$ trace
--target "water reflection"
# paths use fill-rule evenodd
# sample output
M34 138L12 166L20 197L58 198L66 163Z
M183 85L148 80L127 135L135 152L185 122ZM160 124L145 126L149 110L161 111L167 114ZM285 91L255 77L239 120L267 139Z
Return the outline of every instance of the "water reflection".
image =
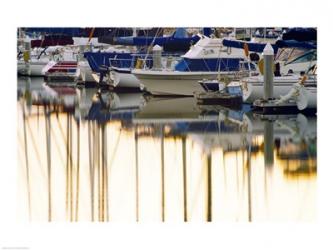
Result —
M238 221L285 220L300 221L315 219L316 175L316 117L306 117L301 115L262 117L249 113L246 106L241 110L231 110L210 106L197 106L193 98L155 98L144 96L140 93L114 93L96 89L50 88L40 79L20 78L18 85L18 114L19 214L22 219L33 221L205 221Z

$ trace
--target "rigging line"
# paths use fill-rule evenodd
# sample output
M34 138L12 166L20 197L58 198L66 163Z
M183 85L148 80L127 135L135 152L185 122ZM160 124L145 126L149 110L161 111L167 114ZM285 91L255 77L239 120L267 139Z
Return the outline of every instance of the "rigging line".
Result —
M37 156L39 167L40 165L41 172L43 176L44 179L46 179L46 173L45 173L43 168L42 165L41 157L39 153L39 150L37 149L37 145L30 126L30 125L29 121L26 125L29 133L31 135L30 138L32 142L34 150ZM27 119L27 118L28 117L24 118Z
M120 138L122 133L122 129L120 128L117 139L115 146L113 150L110 162L110 170L111 172L111 167L113 163L114 159L116 155L116 153L118 149L120 141Z
M138 125L136 123L135 128L135 177L136 195L136 222L139 222L139 173L138 156L138 133L137 129Z
M51 126L50 131L51 131L51 135L53 135L54 137L55 144L57 149L57 151L61 159L61 161L63 164L61 165L65 166L65 161L62 156L61 153L60 147L58 143L56 138L58 137L56 136L55 136L55 132L53 128L53 126Z
M92 154L91 137L91 123L89 120L88 125L88 144L89 160L89 164L90 182L90 189L91 207L91 220L94 221L94 170L92 158Z
M252 209L251 198L252 200L251 193L251 144L249 144L248 153L248 160L247 164L248 168L247 170L248 186L248 219L250 223L252 220Z
M67 114L66 135L67 135L66 146L66 218L68 221L68 217L69 211L68 213L69 207L69 199L68 201L69 195L69 114Z
M104 124L101 124L100 129L100 133L99 133L101 144L100 143L101 150L98 152L100 152L101 162L100 167L101 179L101 221L104 221L105 209L105 178L104 163L105 159L104 161L104 132L103 127L104 129Z
M26 121L26 116L24 102L20 102L22 103L23 115L23 125L24 135L24 139L25 149L24 147L25 154L26 172L27 191L28 199L28 206L29 220L31 220L31 200L30 181L30 177L29 164L28 153L27 144L27 140Z
M59 119L59 117L57 114L57 119L56 119L58 123L59 128L64 142L66 145L66 137L62 126Z
M109 178L107 164L108 159L107 156L107 151L108 153L107 146L107 131L106 126L104 123L103 129L104 133L103 140L103 151L104 157L105 163L104 161L105 177L105 187L106 211L106 221L109 221Z
M186 161L186 137L182 137L182 150L183 156L182 154L183 164L183 194L184 198L183 202L184 210L184 222L186 222L188 221L187 206L187 178Z
M100 150L101 156L101 164L100 168L101 174L101 220L104 221L105 221L106 203L106 163L105 144L105 124L101 124L100 128L101 144L101 152Z
M223 181L225 190L227 190L227 186L226 173L226 166L225 155L225 151L222 147L223 164Z
M204 174L205 168L203 167L202 166L199 177L195 186L194 195L193 203L190 209L191 209L191 212L195 206L197 202L198 197L200 189L201 186L204 180L204 176L205 172Z
M48 106L45 105L44 108L45 125L46 139L46 145L47 165L48 193L48 221L50 222L52 219L52 208L51 193L52 195L51 188L51 153L50 128L50 114L48 111Z
M212 220L212 158L211 154L210 152L207 156L207 211L206 218L208 222L211 222Z
M79 205L79 197L80 179L80 121L78 121L77 124L77 162L76 185L76 202L75 217L75 221L78 221Z
M96 121L94 129L96 141L95 140L96 146L96 152L95 150L97 160L97 164L98 182L98 215L99 221L101 221L102 215L102 206L101 208L102 200L102 191L101 170L101 166L100 143L100 133L99 126Z
M144 59L144 68L146 68L146 62L149 52L149 51L152 47L159 32L159 29L161 28L158 28L154 37L150 45L147 49L147 51L146 55Z
M165 220L165 181L164 158L164 127L162 124L161 129L161 198L162 216L162 222L166 221Z
M73 133L72 122L72 118L70 114L70 116L70 136L70 171L70 221L73 221L73 186Z
M221 53L223 46L222 40L221 42L218 54L218 69L215 70L218 71L219 75L218 74L218 78L220 78L221 62L222 60L221 56Z

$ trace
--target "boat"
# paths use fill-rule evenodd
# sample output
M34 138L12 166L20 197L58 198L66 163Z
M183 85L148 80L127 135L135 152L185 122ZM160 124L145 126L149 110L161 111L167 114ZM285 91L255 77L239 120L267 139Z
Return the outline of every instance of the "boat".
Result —
M109 78L113 81L112 83L114 87L119 88L135 89L142 90L144 89L144 86L136 76L131 73L133 68L140 68L145 63L145 67L152 68L153 59L151 55L147 56L143 54L133 54L133 58L131 59L132 63L131 62L131 67L121 67L111 66L111 70L109 72L110 76ZM169 63L170 67L174 67L177 62L179 58L179 54L162 54L161 60L161 64L167 66Z
M97 120L101 122L107 121L111 119L117 119L121 118L126 119L131 119L134 114L141 109L144 104L143 93L118 93L107 91L102 91L96 88L76 88L76 92L78 103L76 109L76 113L81 119L90 120Z
M47 48L35 48L30 51L30 53L29 58L24 58L24 50L23 48L19 48L19 52L17 58L17 71L19 75L28 76L44 76L43 68L52 60L56 57L58 47L49 47Z
M50 60L47 58L42 58L40 59L32 59L28 62L29 66L29 71L28 69L26 64L28 64L23 60L18 60L17 63L17 71L19 75L26 76L44 76L43 68L48 64Z
M80 71L80 80L82 80L82 82L91 82L95 83L95 80L93 76L93 73L89 64L87 60L83 60L78 62L78 67Z
M191 97L165 97L149 96L145 96L143 107L135 116L135 119L139 119L142 122L146 120L149 122L151 121L151 118L157 119L160 121L175 121L179 120L184 121L184 120L189 121L196 119L200 115L201 111L197 107L195 98Z
M311 67L317 64L317 49L316 40L312 40L316 38L315 31L308 32L308 29L297 29L296 28L297 32L292 29L283 35L283 39L278 40L271 45L274 51L276 72L279 75L285 75L293 73L298 73L305 72ZM244 48L246 45L250 53L249 56L252 61L258 61L258 64L263 56L259 55L263 52L264 47L266 46L267 42L263 41L261 42L252 40L250 41L244 41L227 38L223 40L223 45L228 48Z
M163 47L164 51L171 52L176 53L174 52L182 53L182 54L189 50L191 45L197 42L201 38L198 35L188 36L185 28L178 28L170 35L163 35L164 32L162 28L158 28L153 36L138 36L134 35L130 37L122 37L114 38L114 44L130 45L131 46L145 47L158 45ZM208 37L211 33L211 28L204 28L204 32Z
M290 88L287 94L282 95L278 98L269 98L268 100L260 99L255 100L253 104L254 109L264 113L275 113L277 112L282 113L303 112L312 113L316 113L317 107L317 86L305 86L305 80L309 77L305 75Z
M243 101L249 103L253 103L257 99L262 98L264 90L264 75L254 76L243 78L240 82L242 86L243 94ZM296 83L300 80L302 76L297 74L290 74L283 76L276 76L273 78L274 86L274 93L273 97L276 98L280 97L282 95L286 95L293 86ZM312 74L307 76L309 77L305 80L305 87L317 87L317 74Z
M131 70L136 67L139 61L145 64L145 67L152 68L152 55L149 54L132 51L126 48L111 50L107 52L86 52L84 55L88 62L92 70L92 74L95 81L97 82L110 80L110 84L117 88L142 89L142 85L138 79L133 75L132 76ZM107 78L101 78L100 74L106 74ZM170 54L162 54L163 58L170 56ZM180 57L176 54L175 56Z
M297 50L293 48L286 52L286 48L283 52L281 51L276 57L276 62L279 63L280 71L280 75L285 75L289 74L296 73L298 74L302 72L306 72L308 69L317 65L317 51L316 49L304 50ZM283 60L283 55L284 53L288 55L285 56L285 60Z
M111 76L110 78L113 80L113 84L115 87L122 88L130 88L143 89L143 85L140 82L131 72L131 68L125 68L115 67L111 67L111 71L109 72Z
M49 83L52 82L57 82L61 83L63 82L67 83L69 82L74 84L78 79L80 75L80 71L78 67L77 62L69 61L65 61L57 62L51 61L43 70L45 73L44 80Z
M136 69L132 69L132 75L133 73L151 94L158 95L174 95L193 96L193 93L203 89L196 83L200 80L205 79L211 80L216 79L219 74L222 76L226 75L231 77L234 79L240 79L245 76L249 75L249 71L256 71L256 65L247 61L243 49L233 48L226 50L222 43L222 39L214 38L210 38L202 35L200 40L184 55L174 67L166 68Z
M243 101L243 97L241 85L228 85L224 87L217 91L209 91L197 93L193 93L196 99L198 104L209 105L220 105L228 107L238 108L242 106ZM201 85L203 85L211 83L210 81L203 81L202 80ZM218 84L217 81L216 84Z
M20 51L18 55L17 66L17 70L19 75L33 76L45 76L45 72L44 68L51 62L70 61L76 62L80 57L79 52L77 46L52 46L44 48L40 47L29 50L29 54L30 54L28 58L24 58L24 54L25 50L23 48L19 48Z

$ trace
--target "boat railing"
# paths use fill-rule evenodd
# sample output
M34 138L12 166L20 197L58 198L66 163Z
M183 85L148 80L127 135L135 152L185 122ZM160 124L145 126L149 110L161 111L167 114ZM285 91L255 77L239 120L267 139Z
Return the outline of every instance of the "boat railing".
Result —
M129 68L131 69L136 68L151 69L153 65L153 61L154 59L152 54L151 54L147 57L146 58L146 54L140 53L133 53L131 58L117 58L117 55L113 58L109 58L109 65L120 68ZM162 68L168 70L174 70L176 64L181 58L182 57L178 54L162 54L161 60L162 64Z

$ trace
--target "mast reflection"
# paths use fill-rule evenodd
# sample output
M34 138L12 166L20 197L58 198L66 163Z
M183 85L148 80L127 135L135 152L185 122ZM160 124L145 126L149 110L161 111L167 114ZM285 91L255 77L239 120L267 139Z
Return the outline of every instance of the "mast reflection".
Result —
M141 93L123 94L93 89L79 89L73 90L43 88L33 89L31 84L26 84L23 92L19 88L18 99L18 142L24 158L19 169L22 173L19 185L24 197L20 199L23 217L29 220L60 221L134 221L139 222L152 221L227 221L290 220L312 220L315 215L316 173L316 117L292 116L259 117L243 110L232 110L219 107L204 108L193 104L193 98L152 98L148 100Z

